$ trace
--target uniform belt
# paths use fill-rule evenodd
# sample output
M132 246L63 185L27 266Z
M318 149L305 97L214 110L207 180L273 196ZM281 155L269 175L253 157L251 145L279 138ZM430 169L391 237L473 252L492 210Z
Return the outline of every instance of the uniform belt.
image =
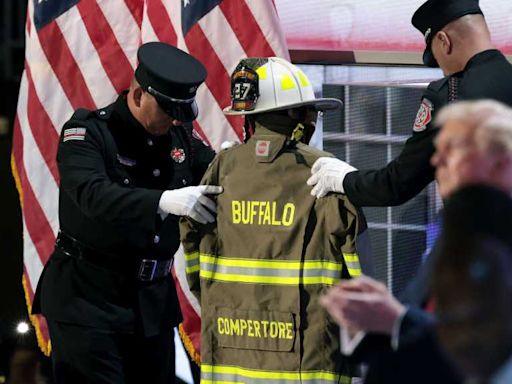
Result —
M139 281L146 282L150 282L168 276L174 259L157 260L159 259L144 259L136 261L134 269L132 262L121 262L111 255L97 251L87 246L70 236L60 231L56 241L56 246L67 255L78 259L82 259L95 265L117 272L129 272L135 270L136 277Z

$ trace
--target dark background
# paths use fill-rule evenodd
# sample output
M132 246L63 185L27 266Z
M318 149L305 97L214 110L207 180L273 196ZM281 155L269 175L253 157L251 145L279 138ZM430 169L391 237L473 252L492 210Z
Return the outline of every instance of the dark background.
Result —
M12 138L18 94L25 56L24 35L27 1L19 0L0 0L0 7L0 205L0 382L6 382L10 384L50 384L52 380L50 371L50 360L44 356L38 348L34 329L31 325L27 334L17 333L16 326L23 321L29 323L22 282L23 268L23 230L19 197L11 171L10 161L11 157Z
M22 252L22 226L19 199L11 172L10 161L12 136L19 85L23 68L24 54L24 25L27 1L11 0L2 0L0 7L1 22L0 27L0 219L0 342L2 346L8 340L14 337L16 324L20 321L27 319L22 282L23 261ZM34 331L27 337L34 337Z

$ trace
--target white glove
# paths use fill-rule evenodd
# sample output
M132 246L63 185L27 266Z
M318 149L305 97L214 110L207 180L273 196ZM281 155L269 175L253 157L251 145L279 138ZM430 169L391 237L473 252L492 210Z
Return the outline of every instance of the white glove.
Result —
M164 191L159 202L159 209L166 213L181 216L188 216L200 223L205 224L216 220L211 212L216 213L216 206L215 202L206 196L208 194L218 194L222 192L223 188L219 186L203 185L205 186L194 186L171 190Z
M308 186L315 186L310 194L319 198L324 196L329 192L345 193L344 192L343 182L347 174L357 170L356 168L345 162L335 158L325 157L321 157L315 161L311 170L312 176L307 181Z
M236 141L225 141L221 143L221 150L225 150L230 148L240 143Z

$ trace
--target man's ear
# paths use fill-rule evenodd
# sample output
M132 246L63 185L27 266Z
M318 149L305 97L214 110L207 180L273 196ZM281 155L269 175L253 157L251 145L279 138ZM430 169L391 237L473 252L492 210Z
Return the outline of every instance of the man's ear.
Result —
M453 49L453 45L450 36L445 32L444 31L440 31L436 36L440 41L441 45L442 48L446 55L447 54L451 54Z
M139 85L138 87L134 88L133 91L133 97L134 103L137 108L140 108L142 95L144 91Z

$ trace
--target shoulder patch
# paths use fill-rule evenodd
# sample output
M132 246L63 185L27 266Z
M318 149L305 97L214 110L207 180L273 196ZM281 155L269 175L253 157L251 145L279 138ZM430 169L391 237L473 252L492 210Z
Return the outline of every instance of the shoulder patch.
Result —
M429 100L427 98L423 98L419 109L416 117L413 129L414 132L421 132L426 129L428 124L432 121L433 103Z
M78 140L82 141L85 140L86 130L88 130L84 127L76 127L74 128L69 128L64 130L63 135L63 142L69 141L72 140Z

